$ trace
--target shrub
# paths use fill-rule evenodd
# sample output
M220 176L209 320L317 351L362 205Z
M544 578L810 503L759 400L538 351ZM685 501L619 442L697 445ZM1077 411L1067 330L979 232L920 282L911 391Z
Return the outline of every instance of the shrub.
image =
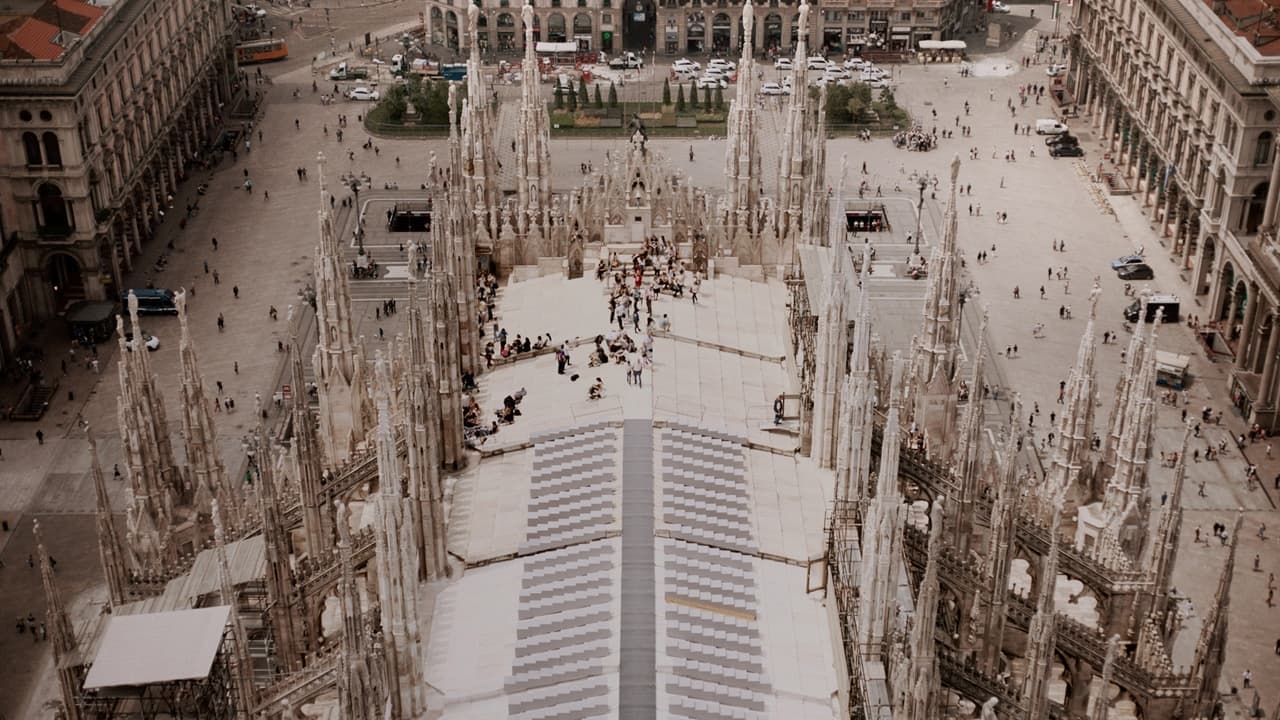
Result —
M670 105L672 101L669 79L664 79L662 99L662 104L666 106ZM611 83L611 107L613 104L613 89Z

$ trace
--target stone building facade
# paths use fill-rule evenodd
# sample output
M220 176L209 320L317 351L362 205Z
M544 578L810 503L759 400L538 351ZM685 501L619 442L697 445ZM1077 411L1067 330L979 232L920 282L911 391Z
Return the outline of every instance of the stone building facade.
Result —
M1230 382L1231 400L1242 415L1274 430L1277 424L1277 346L1280 341L1280 266L1276 230L1280 183L1280 157L1276 153L1280 106L1280 33L1272 21L1234 16L1228 4L1202 0L1077 0L1070 21L1072 58L1065 88L1066 98L1090 118L1093 130L1110 143L1111 154L1101 162L1099 171L1133 192L1162 236L1162 248L1146 248L1149 256L1167 255L1174 265L1153 261L1157 274L1176 270L1193 284L1195 297L1183 299L1184 314L1198 315L1205 343L1214 351L1231 353L1234 364Z
M15 29L0 48L0 224L4 240L0 270L0 366L4 366L26 329L64 310L72 301L116 297L123 288L121 283L191 162L204 153L218 129L223 105L232 98L235 65L230 10L219 0L122 0L94 7L76 0L49 0L55 22L71 23L77 12L97 11L96 21L77 30L64 24L55 37L59 46L48 52L25 52L12 41L24 34Z
M682 0L537 0L534 4L535 40L578 43L585 50L612 53L629 50L669 55L699 54L713 51L735 53L743 45L742 2ZM809 23L808 45L818 53L857 53L868 49L914 50L919 40L951 39L983 13L984 4L971 0L826 0L815 4ZM788 54L795 47L800 2L773 0L755 5L753 46L760 52L780 51ZM523 48L523 29L520 0L480 0L479 41L485 50L513 51ZM463 0L427 0L425 12L427 36L433 43L461 50L467 49L466 4Z

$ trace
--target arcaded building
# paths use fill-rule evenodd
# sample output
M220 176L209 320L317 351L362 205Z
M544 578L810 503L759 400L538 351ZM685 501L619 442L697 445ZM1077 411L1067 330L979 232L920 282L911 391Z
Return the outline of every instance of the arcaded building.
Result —
M75 300L111 298L122 290L121 281L166 208L166 200L217 131L222 105L231 98L234 69L229 9L219 0L99 0L94 5L78 0L14 0L6 6L20 11L0 18L0 230L3 234L0 269L0 367L7 363L25 329L60 312Z
M612 53L627 50L672 55L738 51L743 41L741 2L708 2L665 0L538 0L534 2L535 38L540 41L564 42L577 41L582 50ZM950 39L980 16L986 6L973 0L908 0L896 2L877 0L813 2L814 11L809 21L809 47L829 53L857 53L865 49L914 50L918 41ZM479 41L484 49L517 50L523 45L520 0L480 0ZM800 2L773 1L756 4L753 45L759 51L790 50L795 44ZM426 32L433 43L466 50L466 3L461 0L426 0Z
M1081 0L1075 3L1071 24L1073 54L1066 91L1113 150L1101 170L1136 196L1164 237L1163 248L1146 248L1149 256L1167 255L1175 264L1153 263L1158 273L1175 270L1191 282L1196 297L1184 299L1185 313L1199 316L1203 339L1211 351L1230 354L1234 363L1230 388L1232 402L1242 415L1270 428L1276 427L1277 382L1276 363L1280 331L1280 264L1277 253L1276 222L1280 188L1280 160L1276 152L1280 67L1280 24L1273 18L1278 0L1246 4L1216 0Z

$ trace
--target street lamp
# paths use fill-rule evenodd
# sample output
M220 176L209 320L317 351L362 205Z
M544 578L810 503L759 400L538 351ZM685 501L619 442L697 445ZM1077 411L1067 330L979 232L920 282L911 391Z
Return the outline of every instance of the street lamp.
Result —
M359 197L360 189L360 182L358 178L352 177L349 186L354 194L354 211L356 215L356 236L358 244L358 255L364 255L365 253L363 242L363 230L361 220Z
M928 180L922 176L918 179L919 197L917 211L917 224L915 236L915 245L914 249L915 255L920 256L920 239L922 228L923 200L925 191L928 186Z

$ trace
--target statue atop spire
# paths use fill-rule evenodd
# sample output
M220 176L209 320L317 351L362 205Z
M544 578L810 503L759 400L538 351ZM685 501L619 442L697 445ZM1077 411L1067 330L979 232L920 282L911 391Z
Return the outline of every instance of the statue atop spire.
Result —
M550 121L545 102L539 95L540 75L535 49L533 5L527 1L521 11L524 24L525 48L522 75L521 100L516 131L515 166L517 180L516 195L514 247L505 247L500 243L496 253L499 267L505 271L518 264L534 264L543 254L543 244L549 230L549 212L551 204L549 136Z
M318 173L321 196L319 215L320 237L315 256L315 302L318 337L313 363L320 402L320 427L326 466L334 468L349 459L365 435L361 395L363 389L351 314L351 304L346 263L343 259L331 211L331 199L324 180L325 156L321 153L318 157Z
M158 570L175 557L176 551L171 536L174 520L174 506L185 499L179 471L174 459L163 399L150 366L138 317L138 299L132 292L127 300L134 351L126 340L123 318L117 317L119 359L118 374L120 393L117 404L117 413L129 483L127 510L127 539L140 563L147 569Z
M747 0L742 7L743 45L737 73L737 89L735 99L731 102L727 120L726 175L726 191L721 202L721 211L724 218L726 245L742 264L764 264L766 252L764 247L765 211L761 209L762 189L762 163L758 137L756 72L754 64L753 43L754 6Z
M136 560L129 562L128 556L122 546L116 529L114 516L107 490L98 452L96 438L91 428L85 428L90 451L91 471L95 489L96 505L95 517L100 561L107 587L109 604L113 608L124 603L128 596L129 566L136 565Z

